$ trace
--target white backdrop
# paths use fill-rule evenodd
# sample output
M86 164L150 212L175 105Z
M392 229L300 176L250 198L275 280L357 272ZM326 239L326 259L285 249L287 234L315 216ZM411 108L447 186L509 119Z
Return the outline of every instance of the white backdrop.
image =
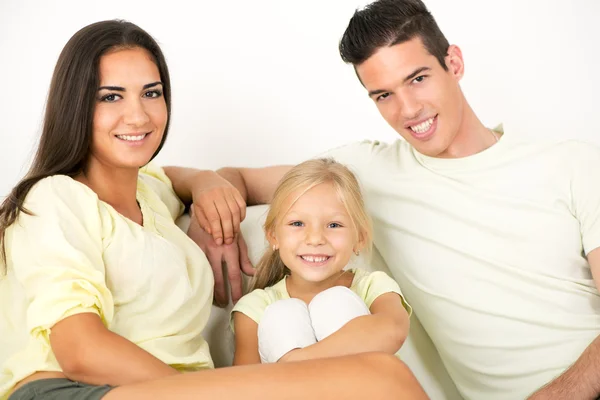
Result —
M342 63L337 52L338 41L354 9L367 3L363 0L244 0L212 1L104 0L100 2L66 1L0 0L0 76L3 94L0 98L0 196L5 195L27 169L39 133L48 86L57 56L71 35L88 23L111 18L128 19L150 32L161 44L171 69L173 90L173 116L170 137L158 159L160 163L212 168L227 165L251 166L297 162L333 146L367 137L393 141L397 136L381 119L349 66ZM600 0L431 0L426 1L450 42L461 46L467 64L463 87L474 109L487 125L504 122L511 134L534 137L557 136L582 138L600 143L595 115L600 91L600 44Z

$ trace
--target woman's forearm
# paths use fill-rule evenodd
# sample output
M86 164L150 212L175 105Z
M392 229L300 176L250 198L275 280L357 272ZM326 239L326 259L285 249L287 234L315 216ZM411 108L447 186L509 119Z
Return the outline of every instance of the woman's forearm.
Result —
M177 374L177 371L130 341L106 329L96 314L88 313L71 316L56 324L51 331L50 340L53 351L64 373L69 379L90 384L100 385L107 384L115 386L123 385L155 379Z

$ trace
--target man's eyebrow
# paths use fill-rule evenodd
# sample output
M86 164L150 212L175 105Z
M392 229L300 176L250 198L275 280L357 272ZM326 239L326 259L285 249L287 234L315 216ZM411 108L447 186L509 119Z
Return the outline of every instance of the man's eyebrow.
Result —
M425 71L429 71L432 69L428 67L421 67L417 69L409 75L403 80L403 83L405 83L412 80L418 75Z
M405 83L412 80L416 77L423 72L428 71L432 70L431 69L430 67L420 67L403 79L403 83ZM369 97L373 97L372 96L390 92L389 90L377 89L378 90L373 90L368 92Z
M102 90L119 91L125 92L127 90L123 87L117 86L102 86L98 88L98 90ZM157 82L149 83L143 86L143 90L156 86L164 84L160 81L155 81Z

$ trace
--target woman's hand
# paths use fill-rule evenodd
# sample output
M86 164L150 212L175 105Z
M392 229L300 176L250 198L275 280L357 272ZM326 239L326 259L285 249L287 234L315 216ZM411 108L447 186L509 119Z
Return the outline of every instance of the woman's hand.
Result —
M216 173L207 174L205 173L198 177L198 184L194 183L191 188L192 202L192 211L193 219L196 219L201 227L212 236L216 245L226 244L230 245L234 243L234 239L240 230L240 224L244 219L246 215L246 203L238 190L228 181Z

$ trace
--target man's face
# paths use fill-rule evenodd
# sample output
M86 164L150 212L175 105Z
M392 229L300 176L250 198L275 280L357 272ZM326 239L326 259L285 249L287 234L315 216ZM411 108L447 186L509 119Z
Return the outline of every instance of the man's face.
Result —
M384 118L396 131L420 153L434 157L448 157L447 151L457 137L461 127L465 102L459 84L463 71L463 64L461 52L456 46L450 46L445 61L449 71L444 70L435 57L429 53L423 45L419 37L400 44L381 48L363 63L356 66L357 74Z

